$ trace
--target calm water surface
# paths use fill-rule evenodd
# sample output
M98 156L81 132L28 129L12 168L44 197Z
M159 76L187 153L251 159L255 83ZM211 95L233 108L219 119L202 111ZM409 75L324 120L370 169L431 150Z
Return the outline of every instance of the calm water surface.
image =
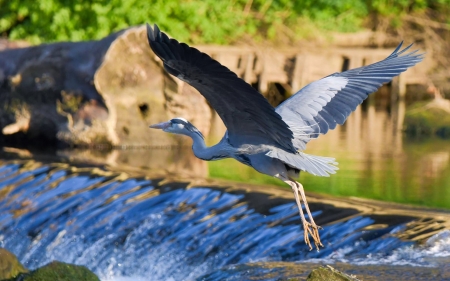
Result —
M360 108L349 118L345 124L309 143L305 152L311 154L334 157L339 163L339 171L334 175L328 178L314 176L307 173L301 174L300 179L306 190L340 196L353 196L395 202L450 209L450 140L436 138L420 139L408 139L399 131L398 118L384 110L377 111L373 105L364 111ZM250 168L230 160L209 162L210 176L249 182L283 185L276 180L269 177L261 176Z
M402 134L400 125L403 121L403 114L388 111L384 109L377 110L375 106L360 107L349 118L345 124L311 142L307 146L306 153L324 156L335 157L339 164L337 173L328 177L318 177L303 172L299 178L307 191L328 194L336 196L351 196L440 208L450 209L450 140L437 138L409 139ZM159 173L163 176L168 173L184 177L213 178L225 179L239 182L285 186L281 181L261 174L231 159L209 162L202 161L194 157L187 137L173 136L185 144L180 147L165 147L161 144L152 144L147 148L134 148L107 152L84 150L62 150L57 152L57 156L77 162L92 162L104 164L116 170L139 170L143 172ZM32 152L10 148L4 149L21 157L53 157L41 152ZM212 145L223 135L224 129L219 126L214 129L216 136L210 136L208 142ZM159 131L149 130L153 134L166 134ZM404 113L404 105L396 110Z

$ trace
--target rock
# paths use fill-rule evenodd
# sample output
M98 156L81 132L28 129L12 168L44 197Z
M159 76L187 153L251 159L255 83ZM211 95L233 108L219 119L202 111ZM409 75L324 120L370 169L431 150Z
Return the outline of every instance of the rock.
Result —
M71 43L67 42L48 44L18 49L10 49L0 53L0 69L6 82L0 83L0 106L4 109L0 113L0 125L3 134L0 138L1 142L24 142L28 143L49 140L51 144L58 140L58 133L70 130L71 126L79 111L85 103L97 102L102 110L107 112L103 99L98 93L93 84L93 76L103 60L103 56L111 44L122 32L119 32L97 41ZM79 102L76 106L69 107L63 93L72 97ZM75 144L71 139L68 143Z
M18 260L14 254L3 248L0 248L0 280L11 279L9 278L14 278L20 274L21 273L25 273L29 271L18 261Z
M28 271L18 260L14 254L5 249L0 248L0 280L19 281L71 281L75 280L80 281L100 281L98 277L88 269L83 266L68 264L56 261L50 263L31 272Z
M104 62L95 74L94 83L99 92L105 100L110 116L107 122L114 133L116 141L121 145L176 145L187 140L159 131L150 132L148 128L150 124L166 121L172 118L181 116L189 120L206 136L209 132L211 120L211 110L204 99L195 89L183 82L171 76L163 69L160 61L148 46L145 26L126 30L119 38L112 43L105 56Z
M326 266L328 267L320 267L316 269L313 270L308 276L306 280L307 281L359 281L359 280L352 276L350 276L344 273L337 270L330 266Z
M83 266L68 264L56 261L50 263L31 272L27 274L23 274L15 280L28 281L75 281L73 280L82 281L100 281L100 279L93 273L90 270Z
M186 142L186 138L181 138L148 129L148 125L181 116L190 120L207 136L211 121L211 110L203 97L189 86L163 71L162 65L148 46L145 27L141 26L118 32L98 41L76 42L63 42L18 49L11 49L0 52L0 107L4 109L0 113L0 143L42 143L46 144L63 143L76 146L81 146L98 144L143 146L152 145L175 145Z

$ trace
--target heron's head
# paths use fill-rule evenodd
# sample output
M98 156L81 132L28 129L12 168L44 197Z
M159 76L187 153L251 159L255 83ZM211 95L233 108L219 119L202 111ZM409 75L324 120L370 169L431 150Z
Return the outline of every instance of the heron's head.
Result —
M190 136L194 136L195 134L201 137L202 138L204 138L200 131L188 121L183 118L180 117L169 120L169 121L156 124L150 126L150 128L157 129L161 129L165 132L167 132L177 134L182 134Z

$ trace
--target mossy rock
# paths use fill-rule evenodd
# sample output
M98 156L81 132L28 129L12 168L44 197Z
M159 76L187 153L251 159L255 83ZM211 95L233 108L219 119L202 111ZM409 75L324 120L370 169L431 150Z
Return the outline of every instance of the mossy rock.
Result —
M412 136L438 136L444 138L450 138L450 113L445 110L438 107L434 107L431 103L417 103L409 108L405 115L404 124L404 129L407 135Z
M348 275L335 269L330 266L326 266L328 267L320 267L316 269L313 270L308 276L306 281L360 281L354 277Z
M50 263L33 271L28 274L24 274L15 280L28 281L75 281L73 280L82 281L100 281L98 277L88 269L86 267L77 265L63 263L58 261L54 261Z
M20 274L21 273L25 273L29 271L18 261L18 260L15 255L10 252L6 249L0 248L0 280L2 280L14 278Z

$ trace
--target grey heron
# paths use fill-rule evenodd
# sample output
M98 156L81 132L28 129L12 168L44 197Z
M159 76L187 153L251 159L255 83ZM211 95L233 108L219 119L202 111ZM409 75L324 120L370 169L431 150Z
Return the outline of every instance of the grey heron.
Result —
M349 115L369 94L374 92L385 83L422 60L424 56L416 51L405 53L413 44L401 50L401 42L392 54L383 60L373 64L327 76L306 86L275 108L256 90L227 68L207 55L194 48L170 38L155 25L153 28L147 24L147 33L149 44L154 53L162 60L166 71L196 88L216 111L228 129L220 142L208 148L200 131L184 118L175 118L168 121L150 126L150 128L161 129L166 132L185 135L191 137L193 141L192 149L196 157L207 161L232 158L255 169L259 172L282 180L292 188L301 218L305 243L312 249L309 236L311 236L317 249L322 245L319 230L310 212L303 187L297 180L301 170L319 176L328 176L338 169L334 158L309 155L303 152L309 141L335 128L337 124L343 124ZM305 218L302 206L302 201L309 220Z

